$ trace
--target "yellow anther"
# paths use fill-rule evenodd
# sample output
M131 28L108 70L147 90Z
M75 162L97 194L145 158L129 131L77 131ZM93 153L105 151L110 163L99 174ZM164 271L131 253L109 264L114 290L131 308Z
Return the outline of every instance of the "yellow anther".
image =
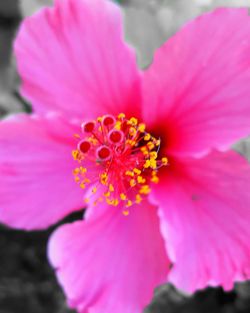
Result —
M108 191L104 193L103 192L104 197L108 198L109 196L110 198L110 192Z
M80 185L81 188L84 189L86 188L86 185L82 182Z
M135 146L136 142L135 140L128 139L127 141L126 139L126 144L128 144L132 146Z
M106 203L110 205L112 205L112 200L111 200L108 198L106 198Z
M121 200L125 201L127 198L127 196L123 193L121 193L120 196Z
M131 200L128 200L126 204L126 207L131 207L132 205L133 204Z
M89 203L90 201L90 199L89 198L85 198L84 201L85 203Z
M137 178L137 182L140 184L144 184L146 181L146 179L141 176L138 176Z
M77 176L73 179L75 179L75 182L79 182L80 180L81 179Z
M142 166L145 168L149 168L151 164L150 160L147 159L145 162L146 163Z
M129 130L129 134L132 136L134 136L136 133L137 132L135 128L134 127L130 127Z
M96 194L95 193L97 192L97 188L95 186L92 190L92 193Z
M150 158L155 159L157 159L158 153L155 151L153 151L149 153L150 157Z
M168 159L165 157L164 156L161 160L163 165L167 165L168 163Z
M138 125L138 131L143 133L144 131L145 133L146 125L142 123L141 123Z
M127 176L133 177L134 176L134 172L130 171L126 171L125 174Z
M123 213L124 216L128 216L129 215L129 211L128 210L124 210Z
M86 173L87 171L87 169L86 168L81 166L79 169L81 173Z
M148 185L145 185L141 187L139 193L141 194L145 194L145 195L149 194L151 190Z
M154 143L151 141L150 141L147 143L147 147L150 149L148 150L153 150L155 147Z
M146 141L149 141L151 138L151 136L148 132L144 137L145 142Z
M88 141L94 145L97 145L98 144L98 140L95 138L93 137L91 137L87 140L90 140Z
M106 199L106 201L109 205L116 206L119 204L119 200L117 199L111 199L113 200L109 199Z
M80 139L81 138L79 134L74 134L74 137L78 139Z
M141 151L144 155L148 155L149 153L148 148L146 147L141 147L140 151L141 149Z
M75 168L73 171L73 175L78 175L80 173L80 169L79 168Z
M156 169L157 168L157 164L156 160L151 158L150 161L150 166L152 169Z
M138 124L138 120L135 118L133 117L129 119L129 123L127 124L130 124L134 126L136 126Z
M142 199L142 198L139 193L138 195L137 193L136 197L136 201L135 199L136 204L137 204L141 203Z
M129 182L131 187L132 187L136 186L136 182L135 179L131 179L130 182Z
M118 119L124 119L125 118L125 114L123 113L121 113L118 115Z
M73 159L76 160L78 159L79 155L79 151L77 150L73 150L72 153Z
M114 186L111 184L109 184L109 190L110 192L114 192Z
M158 147L159 146L161 141L159 139L155 141L154 140L154 144Z
M87 178L86 178L82 181L85 183L90 183L91 181Z
M102 116L100 117L98 117L97 120L98 122L102 122L103 118Z
M155 175L153 177L152 175L151 182L156 183L160 182L159 181L159 177Z
M107 178L108 180L107 173L102 173L100 176L100 180L103 185L106 185L107 183Z
M134 168L133 171L135 174L140 175L141 174L141 170L140 170L136 168Z
M113 199L112 202L113 205L116 206L119 204L119 200L117 199Z
M121 122L119 121L118 120L115 124L114 129L119 130L121 130Z

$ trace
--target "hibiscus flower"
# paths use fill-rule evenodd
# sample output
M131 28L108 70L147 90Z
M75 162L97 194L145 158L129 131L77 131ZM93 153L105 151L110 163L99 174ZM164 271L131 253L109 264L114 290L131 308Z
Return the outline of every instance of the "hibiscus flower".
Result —
M0 124L0 221L12 227L28 230L44 229L76 210L87 208L84 219L59 227L51 237L48 251L50 261L66 294L70 307L75 308L81 313L139 313L150 300L155 286L168 281L189 292L208 286L221 286L227 290L232 288L235 281L241 281L250 277L250 168L248 162L230 148L233 143L250 133L250 20L246 9L220 9L202 16L189 23L156 52L152 65L144 71L137 68L134 51L123 41L122 18L118 6L108 0L56 0L53 8L46 8L23 21L15 42L15 51L19 73L22 79L21 93L32 102L33 113L16 115L3 119Z

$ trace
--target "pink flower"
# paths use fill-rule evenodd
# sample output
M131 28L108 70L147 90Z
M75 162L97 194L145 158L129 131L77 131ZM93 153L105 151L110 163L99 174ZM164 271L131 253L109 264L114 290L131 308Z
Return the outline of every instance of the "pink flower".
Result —
M157 51L152 66L143 72L136 67L135 54L122 40L122 21L118 7L107 0L56 0L54 8L46 8L23 22L15 43L18 68L22 79L22 94L33 103L33 115L20 114L3 120L0 125L0 220L10 226L28 230L46 228L71 212L87 206L85 220L62 226L53 234L49 244L49 258L65 291L70 306L82 313L139 313L150 300L155 286L168 281L189 292L205 287L221 285L227 290L233 287L233 282L250 278L250 167L245 159L230 149L232 143L250 133L250 21L246 9L220 9L202 16L188 24Z

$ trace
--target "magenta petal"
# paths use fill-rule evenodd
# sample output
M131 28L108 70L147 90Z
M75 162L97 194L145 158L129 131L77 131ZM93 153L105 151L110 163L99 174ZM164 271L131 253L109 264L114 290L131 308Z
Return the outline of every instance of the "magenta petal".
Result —
M30 229L39 229L44 228L54 223L69 213L82 207L83 200L82 190L75 184L72 172L75 166L71 153L74 148L75 142L73 136L77 128L73 125L61 118L53 117L52 116L46 119L35 116L28 116L23 114L1 121L0 126L0 217L0 221L10 226L19 228Z
M249 225L250 215L250 166L246 160L235 152L231 151L226 153L213 152L206 157L198 160L187 160L179 169L165 177L159 187L154 190L154 199L160 206L161 225L167 244L167 248L174 265L169 277L170 281L186 291L192 291L210 285L222 286L226 289L232 289L234 281L250 279L250 229Z
M53 266L57 269L58 278L64 289L71 307L77 308L79 312L108 313L141 313L143 308L152 298L154 288L165 280L168 272L169 262L165 252L164 243L159 230L159 221L155 207L144 203L144 205L132 207L129 216L124 216L118 208L103 208L105 213L98 219L92 219L63 226L52 235L49 246L49 257Z
M169 151L180 154L200 155L213 148L223 150L242 137L250 134L250 108L249 104L250 92L249 84L250 78L250 63L249 59L250 51L250 20L247 9L217 9L216 11L204 15L187 24L182 30L173 37L162 47L156 53L153 64L145 73L144 86L144 118L147 123L153 125L160 125L166 132Z
M53 110L64 111L69 116L82 116L86 118L108 113L129 113L139 114L140 100L140 76L133 51L123 42L123 34L121 13L117 5L108 0L57 0L54 8L45 9L24 21L18 34L15 44L15 50L19 72L23 81L22 90L23 95L32 101L33 106L36 111L41 113Z

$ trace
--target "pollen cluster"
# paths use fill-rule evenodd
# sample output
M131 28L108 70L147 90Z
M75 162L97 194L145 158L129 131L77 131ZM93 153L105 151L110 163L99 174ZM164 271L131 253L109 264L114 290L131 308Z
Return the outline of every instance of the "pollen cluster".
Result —
M123 207L127 208L122 212L127 216L129 213L129 209L132 205L141 203L144 197L150 193L150 184L159 182L158 171L159 168L168 164L166 156L158 160L158 154L160 147L161 141L147 132L145 124L141 123L134 117L127 119L125 115L122 113L117 116L109 115L105 115L97 118L97 120L89 121L82 124L82 133L74 135L78 139L77 147L72 153L74 160L78 162L79 166L75 168L73 172L76 183L83 189L87 188L91 190L91 196L84 199L86 203L90 202L90 197L94 199L93 204L96 205L100 202L106 201L109 205L118 206L122 201Z

